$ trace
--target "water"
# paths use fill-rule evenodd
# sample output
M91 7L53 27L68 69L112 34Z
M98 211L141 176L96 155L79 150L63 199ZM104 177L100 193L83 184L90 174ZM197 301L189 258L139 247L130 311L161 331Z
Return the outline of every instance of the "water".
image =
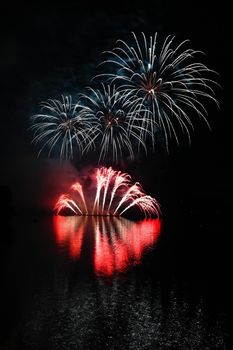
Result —
M159 219L146 219L136 222L131 221L123 218L98 216L86 217L82 217L71 216L67 217L61 216L55 216L53 219L55 233L58 249L65 250L70 260L80 260L83 255L82 252L86 241L88 241L86 249L83 260L90 255L90 262L95 275L99 276L110 277L117 273L122 273L127 271L129 267L140 263L142 259L143 253L152 248L159 236L161 223Z
M1 349L159 349L226 349L228 340L228 320L219 285L218 272L215 270L215 281L207 277L205 266L200 269L201 250L197 251L195 240L189 245L194 249L183 251L184 246L177 247L179 241L176 235L175 245L170 231L177 223L151 219L134 222L126 219L103 217L25 217L15 216L8 224L5 234L3 264L2 278L3 284L1 301L2 305L3 336ZM192 262L192 254L196 255L196 262ZM195 231L195 221L192 227Z

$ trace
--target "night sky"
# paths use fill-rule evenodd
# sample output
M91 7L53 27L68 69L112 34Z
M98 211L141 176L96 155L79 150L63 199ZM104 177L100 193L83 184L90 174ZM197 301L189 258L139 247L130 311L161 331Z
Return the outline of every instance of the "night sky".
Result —
M3 101L1 107L2 112L1 125L1 185L4 191L11 194L15 212L32 211L50 211L55 195L73 178L91 166L96 166L96 157L87 157L76 161L75 167L68 162L62 164L56 159L47 160L46 155L37 160L37 151L30 143L32 134L28 131L30 115L38 111L38 103L48 98L58 98L63 93L69 93L74 96L90 83L90 79L96 74L96 66L101 60L100 52L113 47L117 39L129 40L131 31L153 34L157 31L164 37L169 34L175 34L178 42L190 38L192 48L203 50L206 54L202 61L221 75L218 80L223 89L216 89L216 94L221 106L219 110L214 104L207 104L211 133L203 122L195 122L195 131L192 135L192 143L191 148L185 139L181 142L181 147L171 146L169 156L160 144L155 152L149 154L147 158L139 157L134 163L122 165L152 194L156 195L165 207L171 200L178 201L193 197L198 201L205 197L212 198L216 205L229 209L232 190L230 163L231 163L231 129L229 123L231 116L231 70L232 54L230 49L231 41L229 12L228 4L197 1L190 2L148 1L131 4L111 3L106 4L83 2L67 2L61 5L49 3L44 6L38 3L27 7L5 5L2 11L3 23L1 46L1 81Z
M37 2L33 5L25 6L9 3L1 6L1 53L0 58L1 98L0 148L1 152L0 189L1 202L0 213L4 220L12 215L23 215L32 214L35 221L40 214L50 214L57 196L76 178L83 175L97 165L97 157L93 154L85 158L77 159L75 163L63 162L53 158L49 159L44 155L37 159L37 150L31 143L30 125L29 120L30 116L37 112L40 101L50 98L58 98L62 94L70 94L74 96L82 91L96 73L96 66L101 60L101 52L113 48L117 39L129 40L131 31L153 35L157 30L162 37L172 34L176 36L177 43L190 38L192 48L204 51L203 63L219 73L218 81L223 89L216 88L216 97L220 103L220 109L213 103L206 103L211 132L204 123L195 118L195 130L192 134L192 143L190 147L184 137L179 148L173 143L169 155L159 141L155 153L149 152L148 156L138 156L134 162L129 163L125 161L118 168L130 173L135 181L140 181L147 193L157 198L161 204L165 227L160 246L167 247L162 259L167 273L166 266L187 276L193 276L198 279L203 269L203 284L205 284L214 305L216 297L223 310L228 310L228 304L232 297L232 290L229 277L232 273L230 267L232 262L231 225L233 189L232 182L232 130L231 126L232 108L232 12L228 1L174 1L162 0L144 1L140 2L117 2L109 1L107 5L97 1L93 4L89 1L64 1L63 4Z

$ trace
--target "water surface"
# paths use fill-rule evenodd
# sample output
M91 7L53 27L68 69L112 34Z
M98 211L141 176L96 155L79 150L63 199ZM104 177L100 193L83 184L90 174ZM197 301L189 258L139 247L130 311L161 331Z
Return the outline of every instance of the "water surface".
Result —
M181 278L181 274L175 273L177 265L169 259L170 244L166 237L166 231L170 226L164 226L158 219L147 219L135 222L121 218L99 217L56 217L14 217L5 232L11 239L5 244L4 265L2 277L3 282L2 299L2 320L4 320L2 349L160 349L225 349L228 336L226 316L216 301L215 309L208 307L209 290L203 289L199 280L194 276L191 264L188 268L190 278ZM184 259L181 251L177 249L176 260L181 261L180 253ZM189 265L187 257L183 264Z

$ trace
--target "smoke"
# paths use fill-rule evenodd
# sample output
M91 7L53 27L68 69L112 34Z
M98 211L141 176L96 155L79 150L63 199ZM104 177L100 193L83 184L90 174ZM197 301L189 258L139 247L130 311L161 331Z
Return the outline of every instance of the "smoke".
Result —
M73 180L78 177L78 172L68 161L62 163L58 160L42 159L36 159L29 157L14 159L8 158L5 162L1 176L1 184L7 187L12 197L12 205L13 207L12 212L19 214L36 213L51 213L57 194L66 189ZM12 165L14 165L14 170L12 170Z

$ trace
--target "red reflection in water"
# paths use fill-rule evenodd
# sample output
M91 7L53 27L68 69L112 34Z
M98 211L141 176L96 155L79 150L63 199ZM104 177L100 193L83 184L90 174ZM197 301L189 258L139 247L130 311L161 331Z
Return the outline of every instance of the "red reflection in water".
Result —
M124 272L128 266L140 263L144 251L152 246L157 240L159 236L161 223L158 219L148 219L138 222L132 222L121 218L119 219L107 220L103 218L99 222L97 221L96 225L95 240L94 261L95 272L106 276L110 276L115 272Z
M160 219L147 219L137 222L130 221L123 218L109 217L98 217L86 218L74 216L70 217L55 216L54 219L55 230L58 244L68 246L70 257L79 259L81 252L83 239L85 231L91 232L94 236L94 252L93 260L95 273L106 276L110 276L117 272L122 272L126 270L128 266L140 263L143 253L149 248L153 246L159 237L161 224Z
M58 245L67 245L69 248L69 253L71 257L77 259L80 257L85 228L86 224L86 219L84 218L71 216L67 217L58 216L54 216L54 224L57 241Z

